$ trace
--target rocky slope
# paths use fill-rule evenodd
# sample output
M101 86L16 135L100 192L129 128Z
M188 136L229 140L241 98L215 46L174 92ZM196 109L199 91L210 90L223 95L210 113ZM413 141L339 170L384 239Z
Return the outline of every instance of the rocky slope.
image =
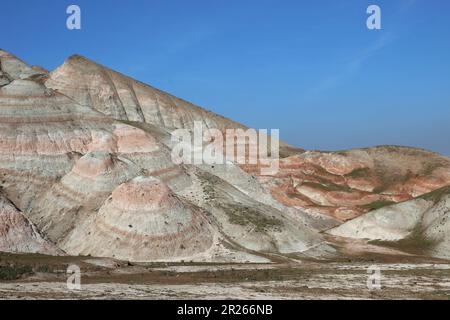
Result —
M88 106L114 119L150 123L162 128L172 129L177 128L193 128L194 121L202 121L205 127L222 129L239 127L244 128L244 126L205 110L185 101L99 65L81 56L75 55L67 59L64 64L51 73L45 84L48 88L52 88L69 97L81 105Z
M378 147L338 152L307 152L282 159L279 172L275 177L269 177L259 176L260 180L277 200L287 206L301 208L311 213L321 213L335 218L341 221L347 221L367 212L390 204L405 201L445 186L450 185L450 159L421 149L393 146L382 146ZM247 172L257 175L259 171L257 166L244 166Z
M444 187L412 200L382 208L366 214L328 231L329 234L342 237L374 240L376 244L392 246L414 253L425 254L440 258L450 258L450 187Z
M136 261L181 260L210 261L247 261L262 262L294 255L324 258L337 255L336 250L326 242L320 232L329 229L370 210L390 203L404 201L450 184L450 160L433 153L410 148L384 147L335 153L325 152L306 152L281 143L280 171L273 176L261 176L259 166L228 164L220 165L175 165L171 158L171 131L182 128L192 130L195 121L201 121L204 126L221 130L246 127L104 67L80 56L72 56L60 67L49 73L41 68L30 66L7 52L0 50L0 186L7 202L21 214L23 224L40 233L47 240L38 240L69 255L91 255ZM16 244L0 250L23 251L31 247L42 253L53 253L43 247L39 248L26 236ZM12 219L4 219L5 230L12 227Z
M195 120L202 120L206 126L238 127L242 126L115 73L116 83L109 79L106 85L79 79L72 72L64 73L65 67L75 65L75 70L101 75L114 73L85 59L74 56L52 74L39 73L12 55L2 52L1 58L2 74L6 74L8 81L0 89L0 185L9 199L33 222L43 235L67 254L104 256L136 261L162 260L241 261L268 261L260 251L281 252L300 252L321 245L324 240L308 226L306 214L302 213L292 221L277 209L262 204L220 179L211 187L211 177L200 168L192 166L174 165L170 155L170 129L188 126ZM133 88L140 102L138 107L123 97L124 89L106 95L102 92L122 87ZM63 83L84 84L76 93L56 88L54 78ZM225 199L219 204L215 198L208 201L213 193ZM230 217L227 205L234 205L234 220ZM78 100L87 96L96 103ZM251 207L251 218L246 219L247 211ZM142 119L135 116L141 113L148 116ZM133 110L142 110L129 117ZM215 190L222 182L223 189ZM249 240L241 238L243 233ZM331 250L324 244L324 250ZM98 109L103 106L111 109Z
M46 240L43 239L33 224L16 208L12 204L4 195L0 194L0 252L42 253L52 255L57 255L62 254L62 251Z

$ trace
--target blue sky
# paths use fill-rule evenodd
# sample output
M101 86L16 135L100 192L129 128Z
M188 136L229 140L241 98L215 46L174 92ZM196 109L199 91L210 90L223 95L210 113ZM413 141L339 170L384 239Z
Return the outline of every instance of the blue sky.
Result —
M77 53L206 108L255 128L279 128L282 140L307 149L336 150L385 144L417 146L450 155L450 1L444 0L339 0L188 0L103 1L5 0L1 4L0 47L15 54L31 64L41 65L51 70L59 65L71 54ZM78 4L82 11L82 31L66 30L66 9L69 4ZM380 5L382 12L382 30L367 30L366 25L366 8L371 4Z

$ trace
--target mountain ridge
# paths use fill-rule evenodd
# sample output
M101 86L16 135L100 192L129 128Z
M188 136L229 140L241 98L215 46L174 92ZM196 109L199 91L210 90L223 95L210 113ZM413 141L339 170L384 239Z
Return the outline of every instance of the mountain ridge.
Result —
M280 171L269 176L261 175L259 165L232 163L213 165L175 165L171 158L171 131L178 129L192 129L196 120L207 128L228 129L247 127L112 70L79 55L70 56L61 66L50 72L32 67L5 51L0 51L0 186L6 197L52 245L70 255L90 255L136 261L183 261L259 262L295 256L319 259L334 258L342 254L321 233L326 230L343 225L389 204L407 201L450 184L450 159L427 151L406 147L384 146L335 152L308 151L281 143ZM20 243L9 246L11 251L27 244Z

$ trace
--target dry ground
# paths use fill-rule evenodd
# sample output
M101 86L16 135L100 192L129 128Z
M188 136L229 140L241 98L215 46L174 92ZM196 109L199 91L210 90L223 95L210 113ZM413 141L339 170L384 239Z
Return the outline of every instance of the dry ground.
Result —
M394 252L387 253L380 251L367 253L368 248L360 243L351 245L355 250L348 258L325 262L308 260L295 260L291 258L283 262L268 264L147 263L129 263L106 259L96 259L88 257L54 257L35 255L22 255L0 254L0 299L7 299L450 299L450 262ZM66 284L66 267L75 263L81 267L81 291L69 291ZM376 266L381 270L381 290L369 290L367 286L368 270L369 266ZM358 248L366 250L364 254L359 252ZM348 245L342 241L343 248Z

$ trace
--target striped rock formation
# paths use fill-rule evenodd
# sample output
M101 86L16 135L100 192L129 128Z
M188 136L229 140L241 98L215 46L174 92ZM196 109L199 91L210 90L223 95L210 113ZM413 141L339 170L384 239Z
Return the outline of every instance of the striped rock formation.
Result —
M305 209L307 212L324 214L342 221L350 220L373 209L394 203L405 201L448 185L450 185L450 159L428 151L412 148L389 146L339 152L305 152L301 154L281 159L279 172L273 177L259 176L260 180L278 201L288 206ZM248 172L258 176L259 168L254 166L242 166Z
M80 56L72 56L53 72L30 66L7 52L0 50L0 184L6 213L0 235L0 250L111 257L135 261L267 261L284 254L322 258L336 255L336 250L326 242L320 232L386 204L407 200L446 185L450 184L450 159L412 148L384 147L335 153L325 152L306 152L281 143L280 171L272 176L261 176L259 166L230 163L219 165L177 165L171 159L171 132L176 129L192 130L195 121L201 121L205 128L228 129L246 127L120 74Z
M62 251L48 241L43 239L33 224L6 198L0 193L0 251L3 252L20 253L42 253L52 255L57 255L62 254Z
M100 112L115 119L151 123L163 128L193 128L194 121L201 121L207 127L223 129L228 128L245 127L237 123L205 110L192 104L97 64L81 56L75 55L67 59L64 64L54 71L46 82L46 86L59 91L70 97L82 105L88 105Z
M366 214L328 231L329 234L336 236L351 238L372 240L379 244L383 244L416 254L429 255L440 258L450 259L450 222L449 218L450 210L450 187L445 187L421 196L415 199L376 210Z
M194 210L184 203L160 180L152 177L139 176L118 186L103 204L98 213L86 229L83 236L84 241L79 241L78 237L72 237L63 247L68 253L77 254L99 256L112 256L116 258L138 261L154 261L169 257L188 258L211 247L213 239L212 232L207 219L199 210Z

